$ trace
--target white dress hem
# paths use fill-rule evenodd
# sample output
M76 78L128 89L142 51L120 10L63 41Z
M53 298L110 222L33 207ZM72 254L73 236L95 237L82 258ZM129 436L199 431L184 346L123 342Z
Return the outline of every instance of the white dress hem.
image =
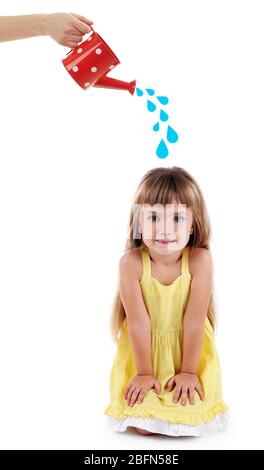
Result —
M125 432L128 426L136 427L155 433L164 434L170 436L192 436L199 437L219 431L230 421L230 415L227 411L222 413L218 413L212 420L207 423L203 423L199 425L190 425L179 423L173 423L165 420L154 418L146 418L129 416L121 420L115 419L107 414L107 419L114 431L121 432Z

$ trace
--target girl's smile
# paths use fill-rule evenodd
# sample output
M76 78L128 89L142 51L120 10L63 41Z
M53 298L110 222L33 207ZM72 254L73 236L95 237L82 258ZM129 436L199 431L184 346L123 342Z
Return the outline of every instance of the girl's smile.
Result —
M165 245L167 244L174 243L178 240L172 240L160 239L160 240L158 239L156 240L155 241L155 242L160 243Z

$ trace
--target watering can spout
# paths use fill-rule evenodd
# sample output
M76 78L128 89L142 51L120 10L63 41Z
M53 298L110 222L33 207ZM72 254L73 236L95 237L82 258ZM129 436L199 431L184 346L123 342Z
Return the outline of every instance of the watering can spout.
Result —
M131 95L133 95L135 90L136 84L136 80L129 82L122 81L117 79L105 76L104 76L100 78L92 85L95 87L111 88L113 89L128 90Z

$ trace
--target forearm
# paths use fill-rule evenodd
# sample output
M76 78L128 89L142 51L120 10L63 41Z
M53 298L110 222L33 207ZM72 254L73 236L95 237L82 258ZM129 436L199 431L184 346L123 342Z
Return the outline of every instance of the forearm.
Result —
M194 374L197 374L198 369L199 365L200 356L204 332L204 324L188 323L183 323L183 355L181 368L181 372L186 372Z
M128 330L129 336L132 346L137 372L139 374L153 375L152 359L151 348L151 327L150 322L147 322L143 324L133 325L128 326Z
M37 36L45 35L45 22L46 14L31 14L33 15L10 16L4 16L0 17L0 42L12 40L16 40L26 38Z

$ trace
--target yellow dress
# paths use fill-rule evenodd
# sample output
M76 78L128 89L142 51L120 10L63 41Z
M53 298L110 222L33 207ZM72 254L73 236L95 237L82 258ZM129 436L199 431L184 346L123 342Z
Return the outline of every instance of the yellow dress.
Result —
M173 402L175 387L170 391L166 388L168 380L181 370L183 333L182 325L183 315L187 304L191 283L192 276L189 270L189 246L185 247L182 256L181 274L171 285L163 285L151 275L151 262L148 249L144 244L140 249L143 265L143 272L140 282L143 297L151 321L152 333L152 362L154 375L162 387L161 393L157 394L154 388L150 389L145 396L141 404L128 405L124 395L126 387L137 373L131 344L128 333L126 317L123 323L119 335L117 349L110 375L110 403L104 411L113 430L121 432L126 431L128 426L135 426L152 432L174 436L200 436L223 428L229 418L228 407L222 399L221 378L221 370L217 351L215 346L213 330L207 316L204 325L204 334L198 371L198 375L206 398L202 402L195 390L195 404L191 405L187 400L186 406Z

